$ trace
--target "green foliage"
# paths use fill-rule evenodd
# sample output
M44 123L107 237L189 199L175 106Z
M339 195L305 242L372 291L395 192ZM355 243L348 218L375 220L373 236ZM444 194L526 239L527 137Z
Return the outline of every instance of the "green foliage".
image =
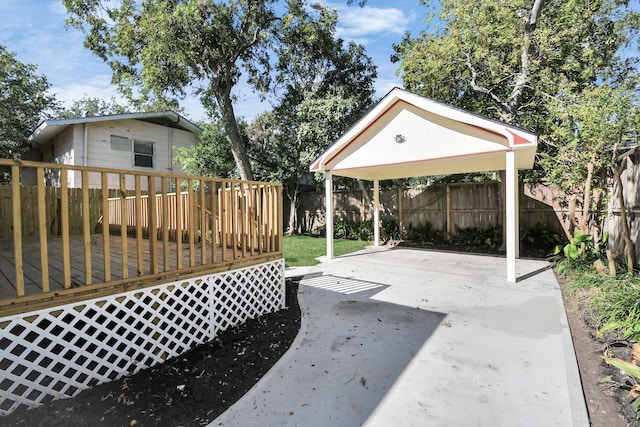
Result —
M192 175L217 177L226 178L238 178L235 175L235 163L222 125L214 121L210 123L202 123L198 125L204 130L200 135L200 143L193 147L188 148L184 147L178 147L175 161L181 164L184 171ZM245 131L246 127L245 123L240 121L240 130L244 138L246 139Z
M71 106L64 108L59 108L53 113L53 117L57 119L69 119L89 117L95 117L114 114L122 114L131 112L130 110L130 106L121 104L113 97L108 101L98 98L86 96L73 102Z
M353 233L351 224L345 220L342 219L334 222L334 238L341 239L350 239Z
M381 237L384 241L395 240L400 240L401 236L401 232L400 227L398 222L394 217L390 217L380 219L381 233Z
M618 332L625 338L634 342L640 341L640 284L636 278L631 278L625 275L620 277L607 280L602 283L594 294L589 307L600 326L598 333L601 337L605 333L614 331Z
M608 364L613 366L618 369L624 372L631 377L634 384L631 389L637 396L640 391L640 368L636 365L620 359L604 357L604 361ZM636 397L632 403L633 408L636 412L636 418L640 421L640 397Z
M47 116L47 110L55 108L56 104L54 98L46 93L50 86L45 76L36 74L37 66L24 64L17 60L14 53L7 50L4 46L0 45L0 158L6 158L19 159L31 146L28 138L38 125ZM6 179L0 171L0 182Z
M553 253L553 249L562 243L566 241L566 237L550 230L548 227L540 223L536 223L533 227L520 229L520 238L521 250L529 250L534 256L546 257Z
M554 249L554 254L558 254L562 250L566 260L570 260L569 261L578 259L584 252L584 248L582 246L583 243L587 243L591 239L591 235L587 234L580 234L578 231L570 240L570 242L561 249L559 245Z
M629 89L605 84L586 88L579 93L572 93L567 89L548 103L550 123L547 143L540 157L540 163L544 170L546 179L562 190L565 195L580 193L588 175L588 164L592 165L594 171L607 170L611 164L614 145L632 143L637 139L640 110L638 97ZM592 178L594 187L607 191L607 174L595 174ZM596 205L590 206L591 210L597 209Z
M616 52L637 34L636 18L638 13L624 7L628 1L590 0L533 2L529 0L516 0L506 4L499 0L440 0L439 16L429 16L426 30L414 37L408 34L400 44L394 46L395 52L393 59L399 63L404 85L408 90L482 114L490 114L505 121L542 132L547 119L546 103L561 91L560 82L568 82L571 93L577 93L597 80L619 77L629 70Z
M493 226L488 228L478 227L456 228L456 234L454 237L455 242L459 245L469 248L468 250L473 250L473 248L486 247L491 249L495 249L500 246L502 237L502 227Z
M444 232L434 227L432 223L426 221L416 225L410 224L407 230L407 239L420 246L425 246L432 245L435 243L440 243L444 241Z
M372 219L367 221L363 221L359 223L354 227L353 232L354 237L358 240L363 241L369 242L373 240L374 236L374 229Z
M563 272L568 266L577 266L591 263L595 260L603 257L606 250L609 233L607 231L600 242L594 242L591 235L587 234L576 233L565 246L557 245L554 250L554 255L558 256L561 252L564 257L557 264L558 271Z

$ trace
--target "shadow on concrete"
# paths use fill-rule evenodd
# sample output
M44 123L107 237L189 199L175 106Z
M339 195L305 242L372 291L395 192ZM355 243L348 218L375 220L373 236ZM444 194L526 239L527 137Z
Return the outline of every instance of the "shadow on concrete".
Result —
M210 425L269 426L273 425L320 426L334 425L347 426L363 425L403 374L408 366L445 318L446 314L370 299L390 285L331 275L312 275L300 280L299 296L303 317L301 331L291 348L268 374L245 397Z

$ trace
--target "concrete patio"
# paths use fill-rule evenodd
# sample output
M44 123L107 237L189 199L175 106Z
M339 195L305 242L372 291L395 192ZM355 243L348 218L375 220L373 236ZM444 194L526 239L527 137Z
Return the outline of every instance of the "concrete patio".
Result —
M291 270L289 275L304 274L298 292L303 315L300 333L290 349L255 387L210 426L488 426L588 426L589 422L570 333L558 283L546 262L525 260L517 261L518 283L509 283L505 278L506 258L398 248L373 248L324 262L312 268Z

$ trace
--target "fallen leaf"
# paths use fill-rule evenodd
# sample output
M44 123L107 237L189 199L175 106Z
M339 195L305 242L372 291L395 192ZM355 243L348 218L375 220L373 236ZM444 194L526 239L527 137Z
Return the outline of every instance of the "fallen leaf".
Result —
M637 362L640 361L640 343L636 343L632 345L631 354L631 358L630 363L637 366Z

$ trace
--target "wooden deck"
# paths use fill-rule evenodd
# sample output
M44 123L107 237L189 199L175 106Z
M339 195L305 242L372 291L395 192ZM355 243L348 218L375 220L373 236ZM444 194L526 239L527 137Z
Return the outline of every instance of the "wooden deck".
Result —
M176 276L176 272L200 271L205 268L223 270L240 263L248 264L253 257L243 256L241 248L227 248L223 258L223 250L217 245L212 252L212 243L206 241L205 260L202 259L202 242L196 242L191 250L189 242L183 242L179 251L177 242L169 241L166 248L162 240L157 241L156 255L157 275L153 270L150 241L144 240L139 254L137 248L137 240L133 237L127 237L127 247L126 268L123 268L123 248L121 236L110 236L110 256L109 267L111 278L107 280L105 274L105 258L103 254L103 235L91 235L91 268L86 269L83 236L70 236L71 268L71 286L65 290L62 254L62 237L53 235L47 239L49 279L49 293L52 298L63 292L70 293L82 291L85 287L88 291L95 292L108 285L114 286L121 282L129 282L138 277L140 282L157 282L163 278L168 279ZM38 238L29 238L22 241L25 299L42 297L44 292L42 284L42 270L40 256L40 242ZM16 285L13 239L0 239L0 303L16 298ZM256 252L253 258L255 263L265 256ZM90 284L86 283L88 270L91 274ZM181 261L176 255L181 251ZM217 258L212 261L212 253Z

